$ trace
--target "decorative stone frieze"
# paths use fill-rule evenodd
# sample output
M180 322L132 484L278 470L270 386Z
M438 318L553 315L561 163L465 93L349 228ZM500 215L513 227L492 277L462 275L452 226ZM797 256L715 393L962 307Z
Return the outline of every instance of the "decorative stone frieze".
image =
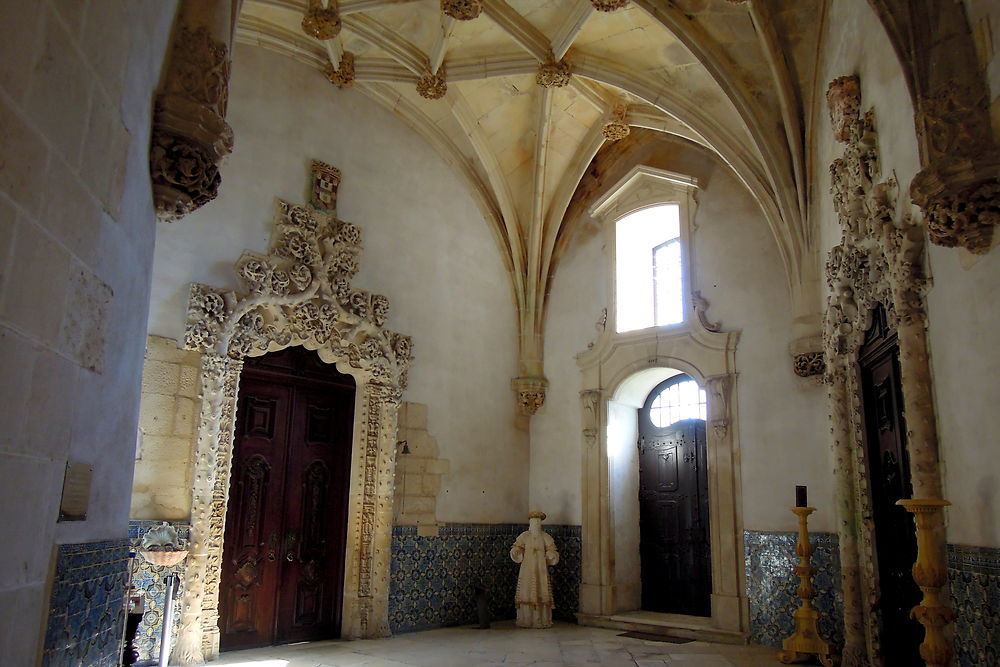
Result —
M512 385L517 394L518 408L521 414L530 416L535 415L545 402L548 383L546 379L541 377L519 377L512 380Z
M606 140L614 142L621 140L630 135L630 127L626 121L627 110L627 106L623 105L616 105L612 113L611 119L605 123L602 129L602 133Z
M540 86L548 88L564 87L569 84L571 73L571 66L569 62L564 59L556 61L551 56L548 61L539 63L538 70L536 76L536 83Z
M388 315L389 299L352 287L362 249L360 228L336 218L335 210L340 171L317 160L312 165L311 207L301 207L280 200L268 254L245 252L235 266L241 290L225 290L194 283L190 289L185 347L202 353L202 406L196 450L189 562L180 633L175 658L181 664L197 664L218 654L218 606L223 534L232 456L235 405L243 359L298 344L317 351L324 360L355 376L361 409L356 417L354 460L347 551L350 564L344 592L343 637L372 637L388 635L387 607L396 411L406 382L412 347L410 338L383 328Z
M481 14L483 7L482 0L441 0L440 6L443 13L448 16L457 20L471 20L476 18Z
M628 3L629 0L590 0L594 8L599 11L606 12L612 12L625 7Z
M795 355L793 362L793 370L796 375L803 378L815 376L821 376L825 373L826 367L824 355L823 351L814 351Z
M309 0L307 11L301 23L301 28L305 34L319 40L327 40L332 39L340 33L342 28L342 22L336 7L335 0L330 0L329 7L323 7L320 0Z
M882 180L874 112L860 113L860 88L856 77L842 77L832 82L827 97L835 135L845 143L844 155L831 163L831 192L841 231L841 242L830 250L826 268L829 291L824 326L825 377L828 387L837 487L837 503L843 579L845 622L844 665L875 664L880 651L877 618L867 610L877 609L879 599L874 557L872 504L866 471L862 396L856 368L858 354L874 308L882 305L898 335L911 473L915 497L932 498L940 496L941 482L926 335L924 236L919 222L896 214L897 186L893 179Z
M443 68L436 73L428 74L419 78L416 85L417 92L423 98L435 100L444 97L447 91L447 85Z
M339 67L335 67L332 63L328 63L324 69L324 74L329 81L336 86L343 89L352 87L355 81L356 74L355 69L355 55L351 52L345 51L341 57Z
M215 198L221 183L219 164L233 149L233 132L225 120L230 72L230 62L226 43L217 39L205 27L191 28L182 19L173 42L170 59L161 89L154 103L150 156L150 170L155 208L161 220L174 221Z

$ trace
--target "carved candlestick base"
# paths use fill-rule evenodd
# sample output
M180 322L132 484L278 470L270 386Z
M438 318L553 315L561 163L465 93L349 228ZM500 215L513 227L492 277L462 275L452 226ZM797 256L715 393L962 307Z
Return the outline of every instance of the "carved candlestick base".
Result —
M915 618L925 627L925 638L920 647L920 655L928 667L948 667L953 656L953 647L944 634L944 629L955 617L955 613L941 599L941 589L947 581L946 563L941 559L941 550L935 542L935 527L941 525L941 514L944 507L950 505L949 500L933 499L904 499L896 502L913 514L916 522L917 548L917 559L912 569L913 578L924 594L921 603L913 608L910 615Z
M799 518L799 534L796 552L800 558L800 564L794 569L801 582L797 590L797 595L802 601L800 607L794 613L795 631L793 635L783 641L783 650L778 653L778 659L785 664L807 660L812 656L816 656L824 667L832 667L835 663L831 653L830 644L821 637L818 626L819 613L811 604L816 595L811 580L815 572L810 562L814 549L809 540L807 524L807 516L816 510L811 507L796 507L791 509Z

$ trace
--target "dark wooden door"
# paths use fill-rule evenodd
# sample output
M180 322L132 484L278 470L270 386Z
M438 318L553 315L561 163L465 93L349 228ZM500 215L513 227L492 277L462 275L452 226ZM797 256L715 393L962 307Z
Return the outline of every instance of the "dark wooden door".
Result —
M680 421L659 429L649 420L649 407L662 385L652 392L640 414L639 464L640 542L642 605L643 610L702 616L711 616L711 565L705 421L698 419Z
M340 628L353 419L354 381L322 363L313 352L295 348L247 362L240 383L233 467L225 533L220 603L221 647L225 650L280 643L338 637Z
M859 356L863 395L867 460L872 499L880 597L878 606L881 616L881 641L885 666L907 666L923 664L917 649L924 635L921 626L909 617L910 611L920 601L921 593L912 578L911 570L917 551L914 523L911 515L895 502L912 496L899 366L899 349L895 331L889 327L884 309L878 308L873 314L873 322Z

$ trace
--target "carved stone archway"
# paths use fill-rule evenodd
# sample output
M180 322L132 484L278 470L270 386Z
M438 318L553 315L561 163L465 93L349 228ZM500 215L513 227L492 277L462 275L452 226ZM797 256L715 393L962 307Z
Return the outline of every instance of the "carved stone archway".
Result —
M906 216L896 216L897 185L893 179L882 180L873 110L861 114L860 82L856 76L845 76L831 82L827 95L835 139L845 144L844 155L831 163L832 193L842 235L840 244L831 249L825 270L830 291L825 316L824 346L835 464L836 491L845 619L845 645L843 659L844 666L878 664L880 652L878 632L878 581L873 542L874 527L865 461L863 413L858 355L873 309L881 303L898 335L912 485L915 498L938 499L941 495L941 476L926 334L924 226ZM933 545L943 559L945 546L944 526L938 513Z
M341 636L348 638L388 637L388 586L397 410L411 359L411 338L383 328L390 308L388 298L351 287L362 251L360 228L336 218L335 210L340 171L323 163L313 161L311 202L306 208L280 200L268 254L245 252L234 267L244 290L237 292L192 283L187 315L185 348L202 352L202 404L194 461L191 533L181 627L173 659L180 664L198 664L219 654L218 604L224 528L233 447L236 401L243 359L298 345L317 351L322 359L355 378L357 384Z

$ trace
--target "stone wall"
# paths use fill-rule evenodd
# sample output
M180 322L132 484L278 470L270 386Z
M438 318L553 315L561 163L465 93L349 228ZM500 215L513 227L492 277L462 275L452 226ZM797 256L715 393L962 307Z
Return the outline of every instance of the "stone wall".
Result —
M131 519L188 520L191 509L191 461L200 407L200 353L178 349L177 341L149 335L143 369L138 440L132 491Z
M437 519L437 502L441 487L441 479L450 469L449 461L439 458L439 448L437 440L428 432L427 405L405 402L399 408L398 419L394 506L394 526L412 525L435 526ZM403 453L404 443L407 453Z
M0 555L0 652L6 665L34 665L41 652L52 563L58 545L104 544L125 538L138 410L138 391L147 316L155 223L148 169L151 104L177 2L138 3L115 0L72 1L0 2L0 24L6 28L0 49L0 374L0 507L4 507L6 547ZM67 461L94 467L86 521L56 522ZM119 617L100 615L88 631L103 637ZM68 628L69 635L82 637L82 628Z
M512 619L516 613L514 602L519 565L510 559L509 552L517 536L528 528L527 524L447 524L440 527L438 534L420 535L416 526L397 526L393 530L389 608L390 627L394 633L415 631L447 626L479 624L473 588L480 586L487 592L492 620ZM581 535L579 526L543 525L543 529L552 536L560 555L560 562L549 569L555 605L554 619L574 622L578 605L581 570Z

